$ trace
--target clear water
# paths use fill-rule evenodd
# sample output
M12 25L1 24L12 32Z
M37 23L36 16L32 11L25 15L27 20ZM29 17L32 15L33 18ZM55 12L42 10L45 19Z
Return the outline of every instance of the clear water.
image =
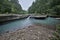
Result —
M27 17L29 18L24 19L11 22L7 23L9 24L0 25L0 33L2 33L8 31L15 31L15 30L27 27L30 25L37 24L42 24L51 25L55 25L59 23L60 23L60 20L56 20L55 18L51 18L49 17L43 20L38 19L34 19Z

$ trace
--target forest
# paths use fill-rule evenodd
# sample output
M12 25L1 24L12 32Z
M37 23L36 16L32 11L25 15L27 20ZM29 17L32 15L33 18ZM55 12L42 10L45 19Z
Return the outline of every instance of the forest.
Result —
M60 0L37 0L34 2L32 4L27 11L23 10L21 6L22 5L20 5L18 0L0 0L0 13L28 13L26 12L30 13L34 13L35 14L36 13L41 14L45 14L56 15L60 15Z
M21 5L20 5L18 0L0 0L0 13L19 13L23 10L22 9Z
M29 7L28 11L29 13L33 13L44 14L56 15L60 15L60 0L37 0L31 4L33 5Z

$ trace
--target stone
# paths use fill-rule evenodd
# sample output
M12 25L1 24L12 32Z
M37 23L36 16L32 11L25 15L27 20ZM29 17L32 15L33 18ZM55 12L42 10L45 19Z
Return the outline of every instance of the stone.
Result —
M39 31L38 32L39 34L43 34Z
M30 31L32 31L31 29Z

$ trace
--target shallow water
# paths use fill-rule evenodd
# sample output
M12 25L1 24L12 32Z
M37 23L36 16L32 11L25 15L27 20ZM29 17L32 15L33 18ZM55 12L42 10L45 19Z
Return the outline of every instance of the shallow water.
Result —
M24 28L30 25L37 24L42 24L51 25L55 25L59 23L60 23L60 20L57 20L54 18L49 17L43 20L39 19L35 19L31 18L27 17L29 18L18 20L11 22L8 23L3 25L0 25L0 33L3 33L7 31L15 31L15 30Z

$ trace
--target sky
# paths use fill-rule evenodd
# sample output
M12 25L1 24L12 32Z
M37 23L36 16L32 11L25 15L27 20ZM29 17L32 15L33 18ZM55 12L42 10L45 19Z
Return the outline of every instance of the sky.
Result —
M28 8L32 5L33 1L36 1L34 0L19 0L20 5L21 5L23 10L28 10Z

